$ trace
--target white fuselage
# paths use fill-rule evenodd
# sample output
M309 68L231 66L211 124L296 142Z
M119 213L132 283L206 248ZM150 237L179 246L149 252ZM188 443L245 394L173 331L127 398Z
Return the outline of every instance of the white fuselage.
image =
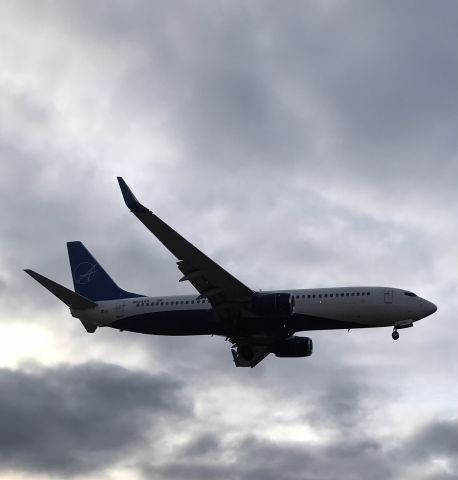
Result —
M435 305L407 291L395 288L381 287L361 287L342 287L317 289L283 290L278 292L287 292L295 297L295 312L291 319L294 331L344 328L359 328L393 326L401 328L429 315L436 310ZM72 311L73 315L98 326L110 326L124 330L129 330L129 319L137 321L142 320L143 330L149 326L151 330L143 333L156 333L155 326L166 321L171 327L170 333L163 324L157 333L169 335L219 333L206 330L201 326L192 334L192 322L202 316L210 317L212 307L207 299L199 299L194 295L181 295L183 296L140 297L98 302L97 308L83 311ZM180 334L180 328L184 325L185 332ZM177 325L172 324L176 321Z

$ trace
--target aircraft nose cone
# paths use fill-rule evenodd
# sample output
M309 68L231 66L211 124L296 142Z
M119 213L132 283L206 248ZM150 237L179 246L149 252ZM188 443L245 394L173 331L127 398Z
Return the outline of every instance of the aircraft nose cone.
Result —
M434 303L427 301L425 301L425 311L427 316L432 314L436 312L437 311L437 307Z

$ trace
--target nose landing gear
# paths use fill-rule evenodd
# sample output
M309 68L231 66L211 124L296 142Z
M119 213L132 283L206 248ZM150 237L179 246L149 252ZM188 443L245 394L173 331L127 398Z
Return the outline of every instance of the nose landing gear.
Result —
M413 327L413 321L408 319L409 320L404 320L395 322L393 330L392 335L393 340L398 340L399 338L399 334L397 330L400 329L410 328Z

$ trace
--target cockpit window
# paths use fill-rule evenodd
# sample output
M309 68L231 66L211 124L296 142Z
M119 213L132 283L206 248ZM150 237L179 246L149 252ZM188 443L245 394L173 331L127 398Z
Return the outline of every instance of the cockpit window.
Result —
M403 293L406 295L412 297L416 297L417 295L412 292L409 292L407 291Z

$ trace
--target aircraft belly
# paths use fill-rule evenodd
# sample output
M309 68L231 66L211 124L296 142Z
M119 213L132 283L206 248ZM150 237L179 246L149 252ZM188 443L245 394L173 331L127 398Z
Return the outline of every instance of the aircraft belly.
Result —
M330 318L320 317L312 315L296 313L289 321L288 324L291 330L298 331L326 330L337 329L367 328L375 325L371 325L366 323L349 320L339 320Z
M369 304L340 304L332 305L320 304L310 305L306 308L296 309L296 314L294 315L301 326L308 330L334 329L345 328L363 328L385 326L393 325L398 316L398 312L391 306Z
M306 308L296 309L296 313L291 317L286 319L249 318L241 319L234 325L231 320L228 324L219 322L211 310L178 310L155 312L148 312L119 319L108 325L116 329L146 334L175 336L200 335L245 335L274 331L285 327L291 331L303 331L341 329L366 328L381 326L393 325L393 320L388 312L383 311L383 307L379 309L371 305L336 305L331 308L327 305L311 305Z
M173 311L151 312L132 316L121 319L114 322L109 325L112 328L140 333L148 334L174 336L201 335L208 335L216 333L215 331L216 325L213 314L209 311L188 310L186 311Z

